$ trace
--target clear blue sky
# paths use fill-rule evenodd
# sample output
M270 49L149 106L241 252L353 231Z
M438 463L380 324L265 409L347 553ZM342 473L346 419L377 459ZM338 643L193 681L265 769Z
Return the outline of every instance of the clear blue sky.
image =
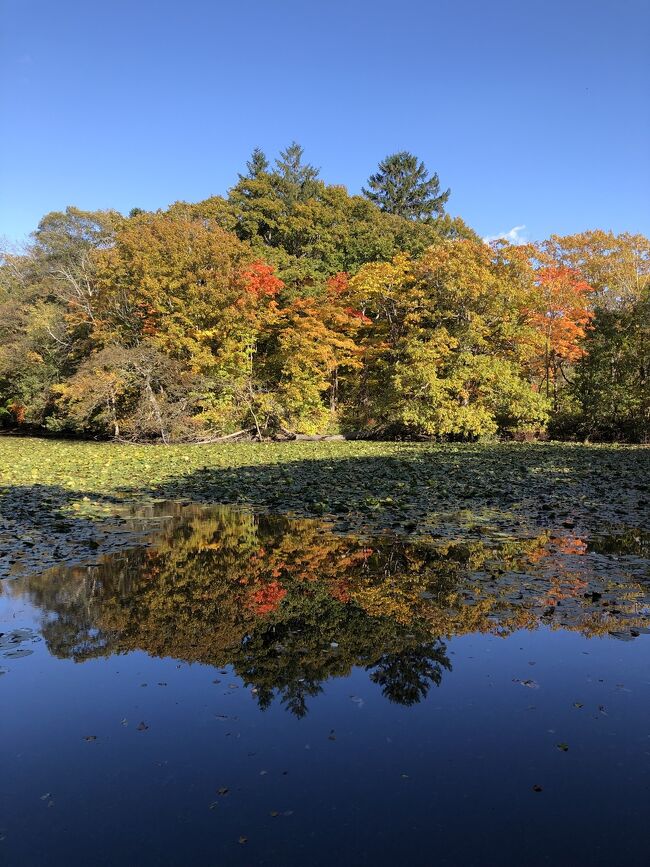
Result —
M412 150L453 189L448 211L462 216L482 235L494 235L524 225L519 233L534 239L596 227L650 233L650 3L646 0L239 0L1 0L0 234L16 240L34 229L42 213L73 203L83 208L156 209L179 199L195 200L226 191L256 144L271 156L295 138L326 180L357 192L383 155L401 149Z

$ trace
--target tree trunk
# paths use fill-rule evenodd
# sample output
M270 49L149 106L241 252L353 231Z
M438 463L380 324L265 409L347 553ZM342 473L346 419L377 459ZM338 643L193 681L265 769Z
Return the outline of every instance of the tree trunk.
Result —
M157 421L163 443L166 445L168 444L168 438L165 429L161 412L160 407L153 391L149 377L147 377L145 381L145 390L153 409L154 415Z
M338 389L339 385L338 374L338 367L335 367L332 376L332 380L330 394L330 411L333 415L336 413L338 405Z

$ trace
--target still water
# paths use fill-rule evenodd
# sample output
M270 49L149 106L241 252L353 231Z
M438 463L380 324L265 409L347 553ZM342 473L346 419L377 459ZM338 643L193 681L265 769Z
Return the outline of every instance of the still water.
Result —
M650 861L645 834L650 804L650 537L634 530L608 537L579 538L569 527L521 538L408 541L387 535L363 538L336 534L325 524L225 509L165 506L158 508L152 542L94 563L6 580L0 584L0 862L4 865L380 865L645 865Z

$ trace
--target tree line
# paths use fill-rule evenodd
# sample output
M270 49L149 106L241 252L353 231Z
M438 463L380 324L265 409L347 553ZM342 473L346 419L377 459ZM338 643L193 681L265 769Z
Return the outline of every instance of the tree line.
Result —
M256 148L230 192L195 203L177 202L164 211L83 211L73 207L44 216L25 250L0 254L0 422L5 428L140 441L205 441L246 435L258 438L341 433L371 437L424 437L462 439L547 436L639 441L650 439L650 241L643 236L594 230L533 244L485 243L468 225L444 211L450 194L414 155L402 151L383 160L360 195L350 195L343 186L326 184L295 142L272 163Z

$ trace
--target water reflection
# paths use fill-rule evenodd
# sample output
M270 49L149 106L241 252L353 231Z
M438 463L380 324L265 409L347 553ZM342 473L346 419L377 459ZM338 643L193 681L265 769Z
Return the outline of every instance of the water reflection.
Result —
M633 532L613 539L582 540L567 529L559 533L543 532L534 538L487 544L480 540L411 542L386 535L371 539L338 535L320 522L269 516L261 517L224 507L205 508L165 505L146 518L161 522L155 544L105 558L99 565L55 570L5 583L2 591L25 596L42 611L42 633L52 655L77 661L140 649L155 657L168 657L220 667L229 664L249 687L262 710L278 699L292 714L302 718L328 678L347 676L355 666L363 668L389 701L404 705L415 705L452 670L446 643L453 636L477 631L506 636L519 629L534 629L543 624L592 636L610 634L628 640L650 630L650 588L648 584L648 537Z

